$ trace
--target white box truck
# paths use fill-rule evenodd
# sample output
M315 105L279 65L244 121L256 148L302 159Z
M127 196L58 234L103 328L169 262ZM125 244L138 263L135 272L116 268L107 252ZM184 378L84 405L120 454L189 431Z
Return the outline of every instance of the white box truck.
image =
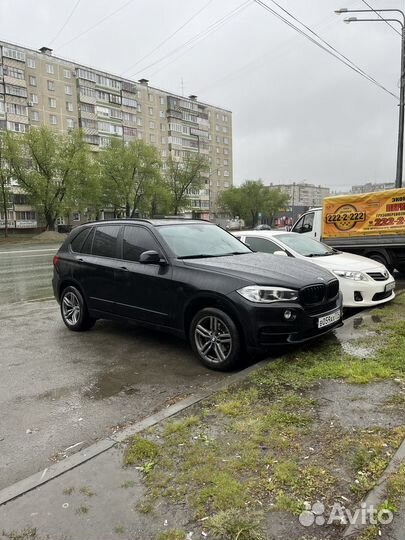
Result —
M362 194L345 195L325 198L322 208L313 208L302 215L293 226L292 231L310 236L340 250L361 255L375 260L383 264L391 271L395 269L403 273L405 272L405 188Z

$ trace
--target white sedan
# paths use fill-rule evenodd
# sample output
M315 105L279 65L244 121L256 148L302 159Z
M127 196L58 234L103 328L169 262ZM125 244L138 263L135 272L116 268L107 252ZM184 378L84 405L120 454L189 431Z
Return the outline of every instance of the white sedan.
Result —
M392 300L395 296L395 280L385 267L385 266L371 259L353 254L341 252L313 239L297 233L281 231L256 230L252 231L240 231L232 233L238 238L249 246L252 250L262 252L294 257L309 260L313 263L329 270L338 277L343 297L343 307L367 307L377 305Z

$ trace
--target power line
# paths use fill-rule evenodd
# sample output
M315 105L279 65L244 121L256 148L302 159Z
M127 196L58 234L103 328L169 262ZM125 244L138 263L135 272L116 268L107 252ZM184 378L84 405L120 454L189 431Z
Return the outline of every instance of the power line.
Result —
M181 56L187 53L207 37L210 33L214 32L221 26L229 22L232 18L240 13L244 10L251 5L251 0L242 5L238 8L232 12L231 16L228 17L219 24L214 28L201 37L201 39L197 40L189 46L186 50L182 51L173 59L161 67L159 67L154 71L152 72L150 76L153 77L159 72L163 69L170 65L174 62Z
M129 0L124 4L98 21L93 25L75 36L69 40L58 47L58 49L60 49L73 42L94 29L104 22L112 17L117 13L121 11L127 7L127 6L133 2L133 0Z
M50 42L50 45L57 40L57 39L61 34L67 25L80 4L81 0L77 0L77 1L67 18L66 20L55 36Z
M260 0L254 0L257 4L265 9L296 31L320 48L360 75L386 92L396 99L400 99L398 96L389 90L345 56L334 47L322 38L311 29L273 0L270 0L290 17L296 21L319 39L322 43L313 38L269 6Z
M402 37L402 36L401 32L396 29L390 22L384 19L382 15L371 6L366 0L362 0L363 3L369 8L382 20L398 34Z
M144 71L155 65L160 63L181 50L185 47L188 47L187 51L188 50L193 47L196 42L199 42L206 38L209 34L215 31L233 17L252 3L253 0L246 0L241 4L227 14L216 21L209 26L204 30L199 33L192 38L177 47L165 55L153 62L137 71L137 72L130 76L133 77L142 71ZM191 45L191 47L187 46Z
M166 38L162 41L154 48L122 72L121 75L125 74L151 55L159 49L171 39L180 31L199 15L202 11L206 9L214 0L209 0L206 4L196 12L171 34Z

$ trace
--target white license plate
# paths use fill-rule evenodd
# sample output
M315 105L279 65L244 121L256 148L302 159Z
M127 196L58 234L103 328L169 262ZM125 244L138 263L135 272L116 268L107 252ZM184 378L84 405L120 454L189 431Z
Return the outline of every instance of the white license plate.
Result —
M385 292L392 291L394 288L395 290L395 282L391 282L391 283L386 284L385 288Z
M340 320L341 316L340 310L337 310L331 314L321 317L318 320L318 328L322 328L326 326L328 326Z

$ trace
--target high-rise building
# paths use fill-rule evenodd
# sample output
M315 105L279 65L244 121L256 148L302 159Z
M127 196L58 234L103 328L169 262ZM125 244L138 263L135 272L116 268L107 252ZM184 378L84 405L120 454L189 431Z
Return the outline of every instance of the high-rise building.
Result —
M232 160L232 113L227 110L200 102L195 95L184 97L150 86L148 80L142 78L137 82L54 56L51 49L43 47L38 51L0 41L0 129L23 133L31 126L45 125L63 133L75 128L82 128L86 142L96 151L107 146L112 138L120 138L126 141L141 139L159 149L163 163L170 155L178 161L190 154L200 153L206 155L209 166L202 189L190 191L190 211L195 216L206 218L215 216L217 209L217 198L221 191L232 186L233 165ZM29 228L36 220L31 209L27 219L18 220L21 228L25 220ZM10 209L10 221L16 225L15 207Z

